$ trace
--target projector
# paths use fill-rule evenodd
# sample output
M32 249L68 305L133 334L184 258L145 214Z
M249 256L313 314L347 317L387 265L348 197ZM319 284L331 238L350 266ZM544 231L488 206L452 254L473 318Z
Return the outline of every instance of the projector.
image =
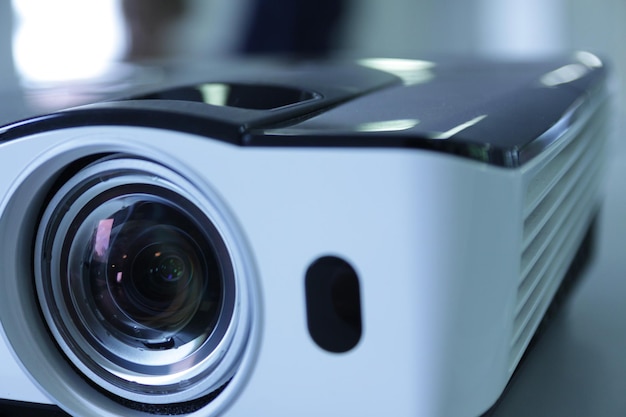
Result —
M596 56L580 51L567 57L534 61L364 59L356 61L258 61L211 67L152 88L144 86L120 99L102 101L13 122L0 129L0 262L3 271L0 290L0 414L107 416L399 416L477 417L489 411L502 393L550 309L592 258L594 220L598 212L609 111L606 69Z

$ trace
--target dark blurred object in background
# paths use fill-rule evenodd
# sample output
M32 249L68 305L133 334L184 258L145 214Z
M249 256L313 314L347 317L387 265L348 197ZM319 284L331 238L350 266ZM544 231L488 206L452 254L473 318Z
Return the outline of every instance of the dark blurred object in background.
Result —
M246 54L262 54L300 56L324 56L336 48L335 38L338 28L344 19L347 8L346 0L253 0L249 24L244 36L241 53Z
M170 26L183 17L187 8L187 0L122 0L122 10L127 27L128 43L125 59L129 61L136 61L147 60L162 57L166 54L167 37Z

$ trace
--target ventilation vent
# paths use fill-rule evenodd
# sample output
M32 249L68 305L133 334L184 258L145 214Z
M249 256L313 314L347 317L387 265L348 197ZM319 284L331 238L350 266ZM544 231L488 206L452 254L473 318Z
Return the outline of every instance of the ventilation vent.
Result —
M606 109L601 107L587 120L581 121L578 128L571 128L570 138L561 138L560 143L553 145L559 148L547 153L526 175L530 176L524 199L524 216L520 279L518 286L510 358L510 372L514 369L531 339L568 269L588 227L592 215L597 207L596 196L599 188L605 139L607 135Z

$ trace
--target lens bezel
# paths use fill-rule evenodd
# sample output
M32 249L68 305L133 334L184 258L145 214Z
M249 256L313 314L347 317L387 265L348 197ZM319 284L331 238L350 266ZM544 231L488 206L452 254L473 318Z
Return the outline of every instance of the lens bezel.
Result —
M156 163L135 158L113 157L97 161L84 168L68 180L51 199L42 217L36 239L34 255L34 267L37 292L43 315L56 342L72 364L89 379L115 395L147 403L163 403L189 401L221 388L232 378L245 346L245 333L249 325L247 315L241 312L241 302L237 282L243 278L238 276L235 251L223 237L228 235L228 229L218 208L188 181L178 174ZM110 201L120 195L135 197L145 196L176 208L193 220L204 232L207 240L213 247L214 257L220 268L222 289L220 310L210 334L191 338L174 349L165 345L143 346L130 343L122 337L107 337L106 329L89 328L95 320L85 321L75 297L70 294L72 286L64 285L64 261L70 258L71 246L67 244L80 232L80 218L102 206L102 201Z

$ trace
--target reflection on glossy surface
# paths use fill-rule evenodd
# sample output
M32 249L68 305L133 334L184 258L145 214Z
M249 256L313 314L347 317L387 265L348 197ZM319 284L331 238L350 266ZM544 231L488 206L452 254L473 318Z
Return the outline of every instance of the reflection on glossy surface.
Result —
M431 70L436 64L430 61L406 59L384 58L373 58L369 59L363 59L358 61L359 64L370 68L387 72L397 76L402 79L405 85L413 85L428 82L434 78L434 74Z
M390 132L407 130L412 128L418 125L420 121L416 119L400 119L398 120L390 120L367 123L362 123L356 127L356 131L361 132Z
M602 60L595 55L589 52L585 51L579 51L575 53L575 58L583 64L591 68L599 68L603 66Z
M574 53L573 57L576 62L566 65L560 67L543 75L540 79L540 82L547 87L552 87L573 82L582 78L595 69L603 67L602 61L595 55L586 51L579 51Z
M586 75L589 71L589 69L586 65L576 63L563 66L555 70L549 72L543 75L540 80L543 85L550 87L554 87L563 84L569 83L579 79Z
M476 117L464 123L462 123L444 132L439 133L435 133L429 137L432 139L447 139L468 128L475 125L487 117L487 115L485 114Z
M210 104L221 106L226 106L230 92L230 88L227 84L219 83L210 83L208 84L204 84L198 87L202 95L204 102Z

